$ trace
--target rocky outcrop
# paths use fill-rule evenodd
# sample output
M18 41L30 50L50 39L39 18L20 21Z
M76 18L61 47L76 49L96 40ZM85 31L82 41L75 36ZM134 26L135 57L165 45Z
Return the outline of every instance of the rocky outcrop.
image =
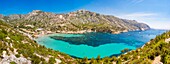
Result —
M56 14L48 12L44 12L40 10L34 10L28 14L22 15L16 14L18 15L13 15L5 16L5 18L4 19L13 25L17 26L22 27L22 25L32 25L36 27L34 28L44 28L46 30L55 32L58 31L63 31L68 32L72 31L73 32L78 31L82 31L89 30L97 32L105 32L114 33L126 31L142 30L146 30L151 28L147 25L143 23L138 23L137 21L133 20L121 19L114 16L107 15L103 15L98 13L92 12L85 10L80 10L73 12L71 12L67 14Z
M0 64L61 64L59 63L67 62L71 61L71 63L74 59L67 55L63 53L46 48L45 47L40 45L35 42L29 33L24 33L26 32L21 31L18 29L16 29L12 27L8 24L5 22L0 20ZM60 57L57 56L61 55L60 56Z
M170 42L170 38L164 40L166 41L164 42L169 43Z
M3 54L3 58L4 59L0 60L0 64L11 64L9 63L14 62L20 64L31 64L31 61L26 58L22 57L17 58L14 54L8 55L10 56L6 55L6 51L2 51L5 52Z

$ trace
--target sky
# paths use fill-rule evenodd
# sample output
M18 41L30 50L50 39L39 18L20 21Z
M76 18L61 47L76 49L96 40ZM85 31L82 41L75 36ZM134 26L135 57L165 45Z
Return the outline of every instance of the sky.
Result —
M139 22L145 23L149 25L151 28L162 29L170 29L170 0L0 0L0 14L6 15L15 14L26 14L32 11L33 10L40 10L48 12L59 13L66 13L75 11L81 9L85 9L90 11L95 12L102 14L117 16L117 17L127 19L133 20L137 20Z

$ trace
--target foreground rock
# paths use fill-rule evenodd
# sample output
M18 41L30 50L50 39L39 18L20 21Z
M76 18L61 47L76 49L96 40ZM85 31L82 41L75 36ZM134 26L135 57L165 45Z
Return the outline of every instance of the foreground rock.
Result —
M68 62L73 62L74 59L71 57L63 53L46 48L45 47L38 44L34 41L30 34L23 32L25 31L20 31L19 29L15 29L6 23L0 20L0 64L58 64Z

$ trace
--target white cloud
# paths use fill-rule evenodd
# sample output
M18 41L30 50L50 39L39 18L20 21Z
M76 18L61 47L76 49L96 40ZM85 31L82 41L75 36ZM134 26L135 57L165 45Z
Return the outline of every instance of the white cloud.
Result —
M141 12L137 12L137 13L123 14L119 14L115 16L119 16L117 17L127 19L133 20L137 20L139 22L145 23L149 25L151 28L164 29L170 29L170 19L161 15L162 14L154 13L149 13Z
M132 14L127 14L124 16L129 17L142 17L151 16L155 16L159 14L153 13L130 13Z
M117 16L121 18L130 19L141 21L143 21L145 19L150 20L148 19L153 19L153 17L156 17L160 15L156 13L149 13L141 12L137 12L137 13L123 14L118 14Z
M135 4L143 2L145 0L131 0L131 2Z

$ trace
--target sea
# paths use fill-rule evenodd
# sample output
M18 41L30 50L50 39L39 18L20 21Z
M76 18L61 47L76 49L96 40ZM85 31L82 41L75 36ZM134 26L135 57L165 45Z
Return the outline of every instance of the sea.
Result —
M98 32L93 32L81 34L63 34L59 33L53 34L45 35L36 39L37 43L51 49L56 50L69 55L76 58L82 58L86 57L90 59L91 58L95 58L100 55L101 58L107 57L118 56L125 53L121 52L121 51L125 49L134 50L141 47L151 39L153 39L158 35L162 34L162 33L166 32L166 30L150 29L151 30L139 31L131 31L118 34L114 34Z

